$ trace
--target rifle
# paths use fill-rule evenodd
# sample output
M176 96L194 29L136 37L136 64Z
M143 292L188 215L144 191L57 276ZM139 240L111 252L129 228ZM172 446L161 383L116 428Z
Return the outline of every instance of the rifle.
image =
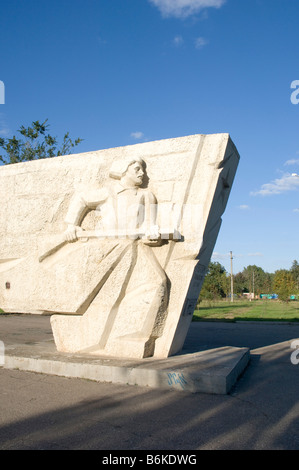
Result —
M156 242L160 240L170 240L177 241L181 239L182 237L179 231L175 230L171 231L163 230L159 231L159 237L151 239L149 235L143 231L139 231L135 229L131 230L119 230L115 230L103 231L96 230L92 231L78 231L76 234L77 239L82 242L86 242L90 239L98 238L99 239L130 239L134 240L139 239L146 239L150 242ZM57 242L52 246L46 250L43 254L39 256L39 262L41 262L56 252L65 245L70 242L62 236L61 241Z

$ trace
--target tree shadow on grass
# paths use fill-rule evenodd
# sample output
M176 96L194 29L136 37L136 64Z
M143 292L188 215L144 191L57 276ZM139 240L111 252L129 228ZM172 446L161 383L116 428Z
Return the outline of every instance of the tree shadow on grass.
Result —
M202 308L199 304L199 306L196 310L200 312L202 310L215 310L213 309L220 310L229 310L237 308L251 308L250 304L249 306L248 306L233 304L233 303L228 305L212 306L214 305L208 306L202 306Z
M194 315L192 321L195 322L221 322L228 323L241 322L239 321L246 322L259 322L263 323L268 322L283 323L287 324L288 323L298 323L299 321L299 317L295 318L289 318L285 319L281 318L273 317L270 316L266 318L257 317L235 316L232 318L220 318L216 316L214 318L212 317L201 317Z

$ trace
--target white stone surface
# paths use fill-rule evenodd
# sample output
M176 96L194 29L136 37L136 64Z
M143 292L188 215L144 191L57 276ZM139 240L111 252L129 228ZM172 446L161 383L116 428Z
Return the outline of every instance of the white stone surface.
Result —
M216 240L239 160L239 155L228 134L197 135L87 153L11 165L0 168L1 221L0 234L0 309L12 312L53 312L52 327L57 350L65 352L90 351L93 355L138 358L148 357L165 358L178 352L182 347ZM119 161L145 161L139 180L128 179L128 173L121 174ZM137 217L140 208L146 211Z

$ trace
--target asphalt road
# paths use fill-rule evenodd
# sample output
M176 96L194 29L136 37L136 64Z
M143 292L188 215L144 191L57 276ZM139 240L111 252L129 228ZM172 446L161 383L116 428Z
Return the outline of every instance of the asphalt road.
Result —
M299 365L291 363L291 357L297 360L296 350L291 348L291 342L299 337L299 324L192 322L184 348L185 353L222 346L250 347L251 351L251 362L229 395L192 394L170 390L161 390L80 380L0 368L0 450L70 450L135 451L139 450L169 452L205 450L299 450ZM0 339L5 344L32 344L52 338L49 317L30 315L0 315Z

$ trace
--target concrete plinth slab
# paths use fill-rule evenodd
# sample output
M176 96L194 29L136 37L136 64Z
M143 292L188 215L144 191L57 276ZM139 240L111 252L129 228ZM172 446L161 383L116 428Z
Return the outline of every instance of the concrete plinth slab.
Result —
M28 345L9 345L5 351L5 361L3 367L9 369L15 369L72 378L81 378L101 382L108 382L118 384L124 384L197 393L227 394L231 389L248 364L250 357L249 349L228 346L189 354L182 354L159 360L155 359L129 360L118 358L111 358L80 354L58 353L52 340Z

